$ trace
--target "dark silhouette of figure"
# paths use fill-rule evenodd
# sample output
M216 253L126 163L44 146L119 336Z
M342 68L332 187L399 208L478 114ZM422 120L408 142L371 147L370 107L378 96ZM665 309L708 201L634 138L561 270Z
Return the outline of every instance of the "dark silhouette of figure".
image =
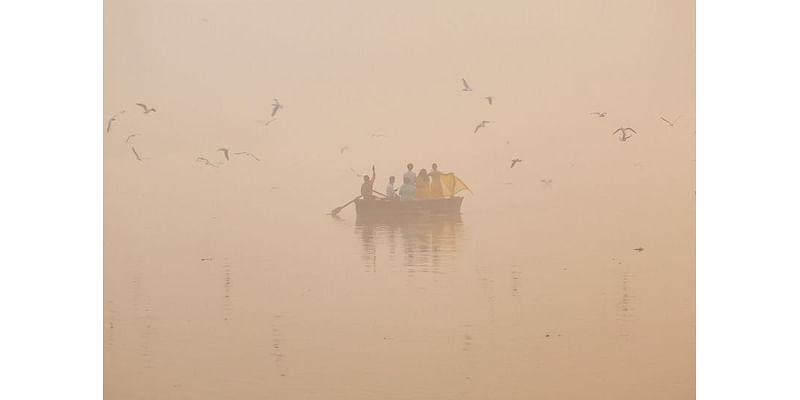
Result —
M374 199L373 193L373 185L375 181L375 168L373 164L372 169L372 178L366 175L362 178L364 178L364 182L361 187L361 195L364 200L370 200Z
M430 178L430 193L429 191L430 198L444 198L442 187L441 180L441 175L443 175L438 169L438 165L434 162L431 167L432 167L432 171L428 174Z

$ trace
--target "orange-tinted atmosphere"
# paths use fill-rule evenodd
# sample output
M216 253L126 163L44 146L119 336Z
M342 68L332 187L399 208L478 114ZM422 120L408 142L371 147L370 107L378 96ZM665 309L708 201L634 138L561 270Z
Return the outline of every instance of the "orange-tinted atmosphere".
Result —
M96 132L104 139L104 392L107 399L694 399L695 321L695 27L694 2L681 0L447 1L311 1L105 0L104 119ZM359 195L363 175L376 168L375 190L383 192L390 174L401 183L408 162L429 170L435 161L443 172L453 172L467 184L460 216L427 219L357 220L354 204L332 217L330 211Z

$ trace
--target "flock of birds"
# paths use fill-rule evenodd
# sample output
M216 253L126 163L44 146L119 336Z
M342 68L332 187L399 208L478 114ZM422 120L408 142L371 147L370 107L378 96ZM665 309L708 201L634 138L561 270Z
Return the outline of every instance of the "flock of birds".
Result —
M621 133L618 141L625 142L632 138L634 134L639 134L633 128L622 126L611 133L614 135ZM474 128L473 133L477 134L482 129L492 122L488 120L481 120ZM465 78L461 78L463 92L472 92L473 89ZM594 111L589 114L599 118L603 118L607 117L608 113L604 111ZM671 127L675 125L680 117L679 117L672 121L662 116L661 119L663 121ZM522 162L522 159L516 158L511 160L510 168L514 168L517 164ZM484 99L486 99L489 105L493 104L494 96L485 96ZM553 181L543 179L542 182L545 186L550 187Z
M259 157L252 153L245 151L232 152L227 148L219 148L215 151L222 153L222 159L212 160L210 156L198 156L195 161L204 165L216 168L231 160L231 156L238 157L248 157L256 161L260 161ZM639 133L634 128L622 126L612 132L612 137L620 133L619 142L626 142ZM275 97L271 106L270 119L263 121L264 126L268 126L276 120L276 114L285 106ZM112 115L106 125L106 133L111 134L112 124L126 111L123 110ZM473 133L477 134L481 129L486 129L492 121L488 120L482 120L473 128ZM157 112L155 108L142 103L136 103L136 106L140 107L144 115ZM465 78L461 78L462 92L474 92L473 88ZM147 159L140 155L135 146L131 145L131 151L137 161L143 161ZM673 120L668 119L663 116L659 118L671 128L675 125L680 117ZM609 114L604 111L595 111L590 113L598 118L606 118ZM141 135L137 133L133 133L126 136L125 143L129 143L134 138ZM513 168L524 160L518 158L511 159L510 168ZM493 105L494 96L487 95L482 98L487 101L488 105ZM551 187L552 179L542 179L541 182L547 187ZM340 155L349 150L350 146L344 146L339 149ZM372 137L386 137L381 134L372 134Z
M248 157L256 161L260 161L259 157L252 153L247 151L239 151L233 152L228 148L222 147L215 151L221 153L224 160L212 161L208 157L198 156L195 161L204 165L216 168L231 160L231 156L236 157ZM265 122L264 125L268 126L273 122L278 111L284 107L278 99L274 99L270 115L271 119ZM124 114L127 110L123 110L112 115L109 119L106 125L106 134L111 135L112 125L120 115ZM158 111L154 108L150 107L143 103L135 103L135 105L141 107L142 113L146 115ZM131 151L137 161L143 161L149 158L142 157L136 149L134 145L131 145ZM131 139L142 135L138 133L131 133L125 138L125 143L130 143Z

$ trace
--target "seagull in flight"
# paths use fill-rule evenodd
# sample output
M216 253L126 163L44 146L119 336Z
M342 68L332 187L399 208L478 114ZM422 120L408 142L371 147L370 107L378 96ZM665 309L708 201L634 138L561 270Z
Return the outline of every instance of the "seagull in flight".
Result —
M595 115L599 118L603 118L606 117L607 113L608 112L592 112L589 114Z
M491 122L492 121L484 120L474 128L474 133L477 133L479 129L484 128L485 128L487 124Z
M485 97L484 97L488 102L489 105L492 105L493 103L493 96L487 96Z
M552 179L541 179L540 181L548 188L552 186Z
M234 155L248 156L256 160L256 161L260 161L260 159L253 154L245 151L241 152L235 152Z
M229 149L225 148L220 148L216 150L219 151L223 152L224 156L225 156L226 160L230 160L229 155Z
M511 160L511 164L510 168L512 168L518 163L522 162L522 160L517 158L518 159L515 159Z
M680 117L677 118L673 121L672 122L668 120L662 116L660 119L667 123L670 127L674 126L675 122L676 124L677 122Z
M345 146L340 149L340 154L342 154L346 151L350 149L349 146Z
M112 115L107 124L106 132L107 134L110 133L111 125L116 119L116 117L124 113L125 111L126 110L122 110L122 111Z
M209 160L203 157L197 157L196 160L196 162L201 162L207 165L217 168L218 166L213 163Z
M639 247L632 250L640 252L644 251L644 248L643 247Z
M272 105L272 108L271 117L274 117L276 114L283 106L276 97Z
M149 107L142 103L136 103L136 105L142 107L144 114L148 114L151 112L156 112L156 109L154 108L147 108Z
M141 134L135 133L134 134L130 134L126 139L125 141L126 143L129 142L130 139L136 136L141 136Z
M132 145L131 149L133 153L138 161L143 161L143 160L133 146Z
M462 91L471 91L473 90L469 85L467 81L463 78L462 79L462 84L463 86Z
M634 129L626 127L620 127L611 134L614 135L619 132L622 132L624 136L625 132L630 131L635 134L639 133L634 130Z

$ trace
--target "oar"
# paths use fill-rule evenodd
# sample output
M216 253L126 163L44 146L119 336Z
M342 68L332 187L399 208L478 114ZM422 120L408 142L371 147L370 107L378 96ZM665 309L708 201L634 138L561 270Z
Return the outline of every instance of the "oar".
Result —
M331 212L332 217L333 216L336 216L340 211L346 207L360 198L362 196L359 196L341 206L333 209Z
M382 196L386 198L387 196L388 198L388 196L382 193L375 190L372 190L372 192Z

